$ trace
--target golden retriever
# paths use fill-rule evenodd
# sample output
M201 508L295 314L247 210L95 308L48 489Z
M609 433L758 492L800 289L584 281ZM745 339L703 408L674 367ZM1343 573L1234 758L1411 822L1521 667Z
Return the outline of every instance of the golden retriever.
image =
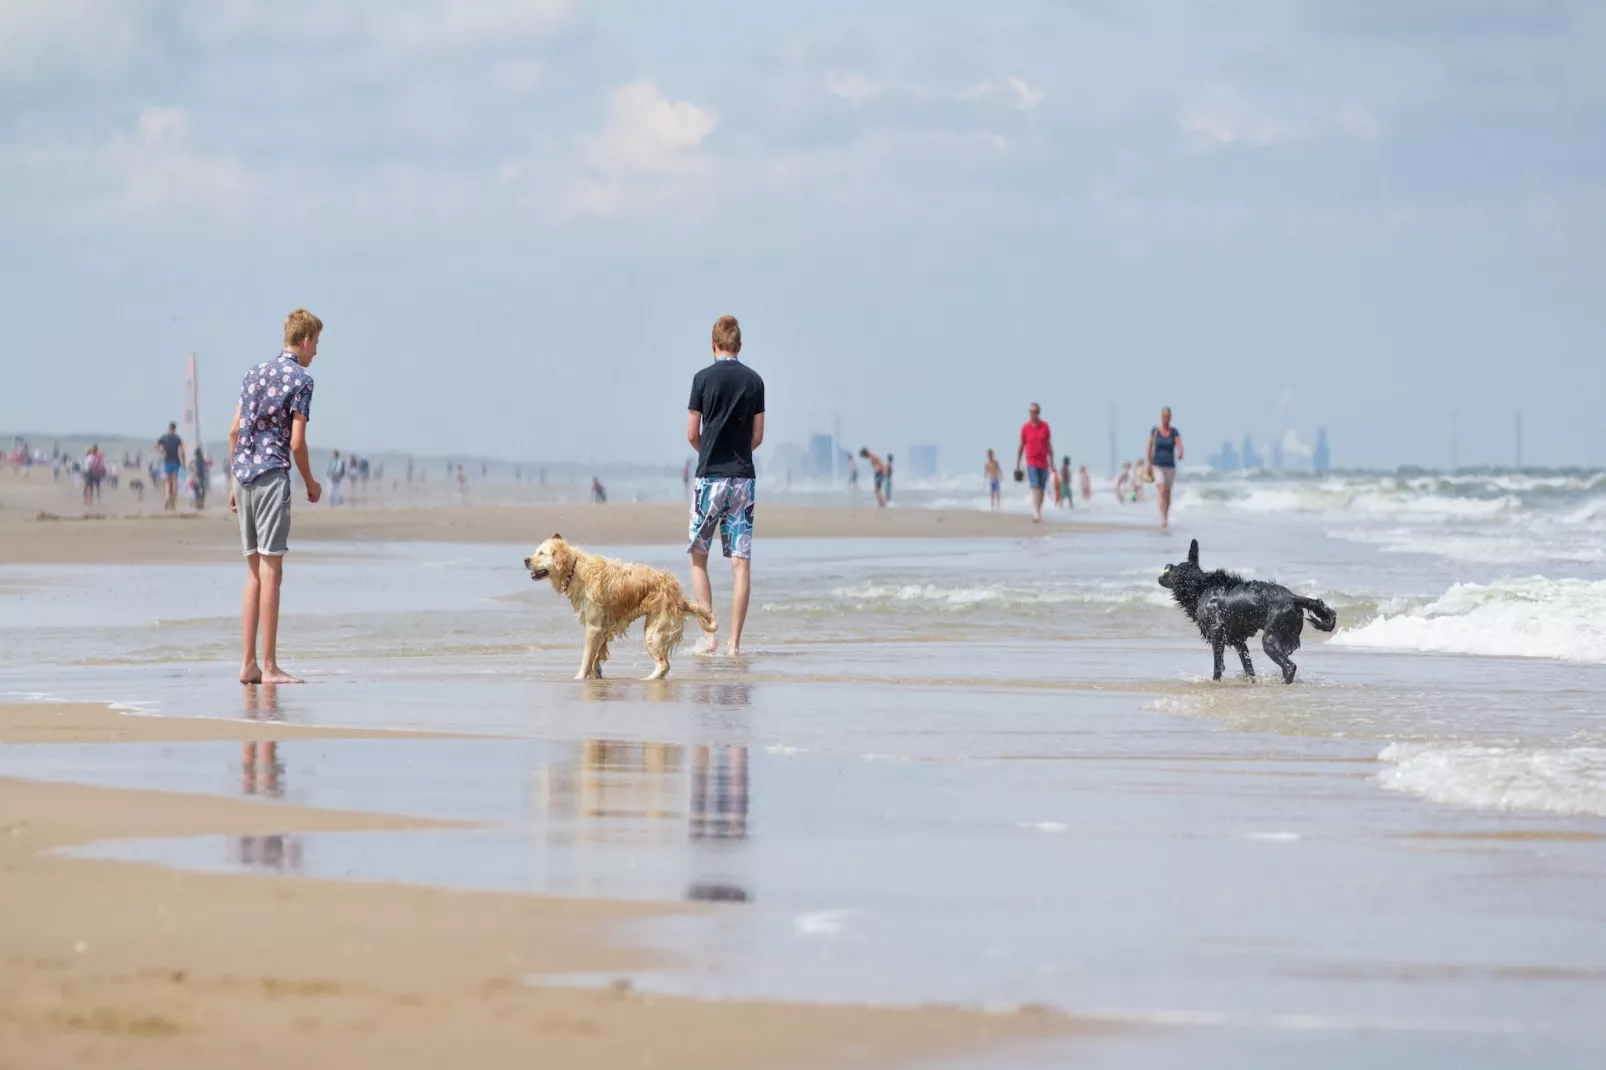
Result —
M560 534L554 534L523 561L533 580L549 579L554 589L568 598L585 628L585 649L578 679L601 678L601 665L607 660L609 641L622 635L634 620L646 616L645 635L647 648L656 665L648 680L660 679L670 671L669 655L682 642L686 616L694 616L706 633L717 633L718 625L714 613L688 599L678 579L670 573L639 564L626 563L583 552L567 543Z

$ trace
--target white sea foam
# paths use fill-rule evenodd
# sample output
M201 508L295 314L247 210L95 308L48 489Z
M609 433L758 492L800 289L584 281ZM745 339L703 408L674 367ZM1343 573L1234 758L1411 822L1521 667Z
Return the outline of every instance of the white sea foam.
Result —
M1052 821L1039 821L1037 822L1020 822L1017 827L1022 829L1054 834L1066 832L1069 827L1064 823Z
M833 596L851 603L871 604L913 603L959 610L982 604L1004 606L1027 605L1049 605L1075 603L1106 606L1143 605L1168 606L1172 603L1166 592L1156 586L1123 585L1014 587L1004 585L952 586L933 584L882 584L869 583L836 588L832 592Z
M800 914L793 918L794 931L799 936L834 936L842 931L846 922L857 915L859 911L847 909L827 909Z
M1544 658L1606 664L1606 581L1554 580L1539 576L1501 580L1490 584L1455 584L1438 599L1393 615L1385 614L1357 627L1340 630L1331 641L1334 645L1378 650Z
M1395 743L1385 748L1378 757L1391 765L1377 776L1382 786L1442 804L1480 809L1606 816L1606 747L1543 748Z

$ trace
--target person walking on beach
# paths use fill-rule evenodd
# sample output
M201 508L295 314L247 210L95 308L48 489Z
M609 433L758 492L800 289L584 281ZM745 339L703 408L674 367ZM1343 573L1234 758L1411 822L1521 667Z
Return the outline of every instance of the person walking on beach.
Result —
M331 458L326 469L326 477L330 480L331 490L330 505L337 506L343 502L342 485L347 473L347 462L341 457L340 450L332 450Z
M161 452L164 493L164 512L176 512L178 505L179 477L185 470L183 441L176 432L176 423L170 422L167 433L161 436L155 443L157 449Z
M882 459L867 448L861 448L859 456L868 462L872 470L875 495L878 507L885 507L886 503L885 490L888 468L886 464Z
M256 366L246 374L229 435L232 481L229 506L239 517L248 574L242 605L243 649L240 683L292 684L302 682L278 666L277 637L284 556L288 549L292 494L289 468L293 461L303 480L309 505L319 502L323 492L312 471L305 434L315 384L305 370L316 356L323 323L309 311L298 308L288 316L283 330L284 348L278 356ZM256 658L260 630L262 659Z
M1176 464L1183 459L1184 448L1180 433L1171 423L1172 412L1168 406L1161 409L1159 425L1151 430L1147 454L1148 465L1156 478L1162 531L1168 529L1168 516L1176 473Z
M893 484L893 465L894 457L890 452L886 458L884 486L884 499L889 504L892 498Z
M687 418L687 441L698 454L697 480L691 508L689 535L693 598L710 609L713 603L708 558L714 531L719 531L723 555L731 561L733 592L727 655L738 655L751 591L750 567L756 494L756 473L752 454L763 442L765 423L765 389L762 377L739 361L742 341L738 319L725 314L714 323L711 342L713 362L696 373L691 387ZM715 635L705 634L694 649L700 654L714 653Z
M1092 492L1090 475L1086 465L1081 465L1079 471L1079 475L1081 494L1084 501L1090 501Z
M84 506L89 507L99 504L102 492L101 487L106 471L105 459L96 442L90 446L84 457L82 473Z
M1040 523L1042 519L1042 506L1052 464L1053 449L1049 424L1040 418L1040 406L1035 402L1030 405L1028 421L1021 428L1015 471L1020 472L1024 460L1033 509L1033 523Z
M193 497L194 505L197 511L204 510L205 506L210 476L210 466L205 457L201 446L196 446L191 466L191 474L193 485Z
M986 462L984 468L984 476L988 487L990 511L997 511L1001 510L1001 488L1002 472L999 464L992 449L988 449Z
M1071 459L1069 455L1065 455L1062 460L1062 464L1059 473L1056 504L1066 508L1074 508L1075 491L1072 480Z
M1118 503L1125 504L1127 500L1126 486L1131 476L1131 462L1123 462L1119 473L1114 484L1114 490Z

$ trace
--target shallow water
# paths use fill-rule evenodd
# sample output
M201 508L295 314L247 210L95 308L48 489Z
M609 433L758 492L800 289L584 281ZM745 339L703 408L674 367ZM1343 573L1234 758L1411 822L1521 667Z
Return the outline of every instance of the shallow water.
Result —
M1178 1065L1202 1053L1240 1065L1348 1065L1363 1059L1466 1066L1535 1058L1548 1065L1595 1065L1606 1051L1598 1010L1606 996L1606 665L1545 647L1445 653L1425 642L1370 641L1397 620L1458 621L1466 632L1491 635L1486 607L1547 604L1528 564L1402 553L1367 539L1334 536L1331 517L1296 511L1263 518L1195 502L1177 535L1145 531L979 542L761 542L746 658L679 658L671 680L648 685L639 634L616 643L606 682L573 683L579 636L565 602L518 571L525 547L344 546L288 568L284 653L307 687L245 690L229 681L237 569L208 566L0 570L0 692L121 702L137 713L454 730L498 739L0 747L0 774L213 793L484 822L479 831L218 837L93 845L91 854L207 869L283 872L564 894L748 904L632 928L628 938L672 950L681 967L636 979L643 987L713 996L1051 1006L1121 1021L1171 1024L1096 1041L1104 1058L1128 1065ZM1209 652L1153 581L1163 563L1185 555L1187 534L1200 537L1206 566L1228 565L1326 597L1341 613L1337 642L1307 628L1299 684L1208 682ZM1552 576L1588 623L1596 566L1580 562ZM1073 1048L991 1054L977 1066L1056 1065ZM684 557L667 547L627 555L678 569Z

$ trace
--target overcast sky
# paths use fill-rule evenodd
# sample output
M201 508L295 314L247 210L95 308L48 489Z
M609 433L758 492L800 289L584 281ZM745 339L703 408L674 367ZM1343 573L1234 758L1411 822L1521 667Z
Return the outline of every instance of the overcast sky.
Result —
M1462 463L1509 462L1515 410L1524 410L1530 464L1606 464L1600 403L1606 379L1606 5L1565 0L1013 0L818 0L806 5L528 0L5 0L0 4L0 279L0 427L154 434L178 414L185 353L201 354L206 422L221 432L246 367L277 352L284 314L304 304L326 320L311 433L315 445L544 459L680 461L687 391L718 314L741 317L748 360L768 381L770 442L797 440L839 418L847 444L895 451L934 441L952 470L991 445L1010 454L1028 401L1040 400L1060 446L1103 470L1111 403L1130 457L1164 403L1199 458L1227 437L1328 427L1338 464L1445 463L1451 409L1459 412Z

